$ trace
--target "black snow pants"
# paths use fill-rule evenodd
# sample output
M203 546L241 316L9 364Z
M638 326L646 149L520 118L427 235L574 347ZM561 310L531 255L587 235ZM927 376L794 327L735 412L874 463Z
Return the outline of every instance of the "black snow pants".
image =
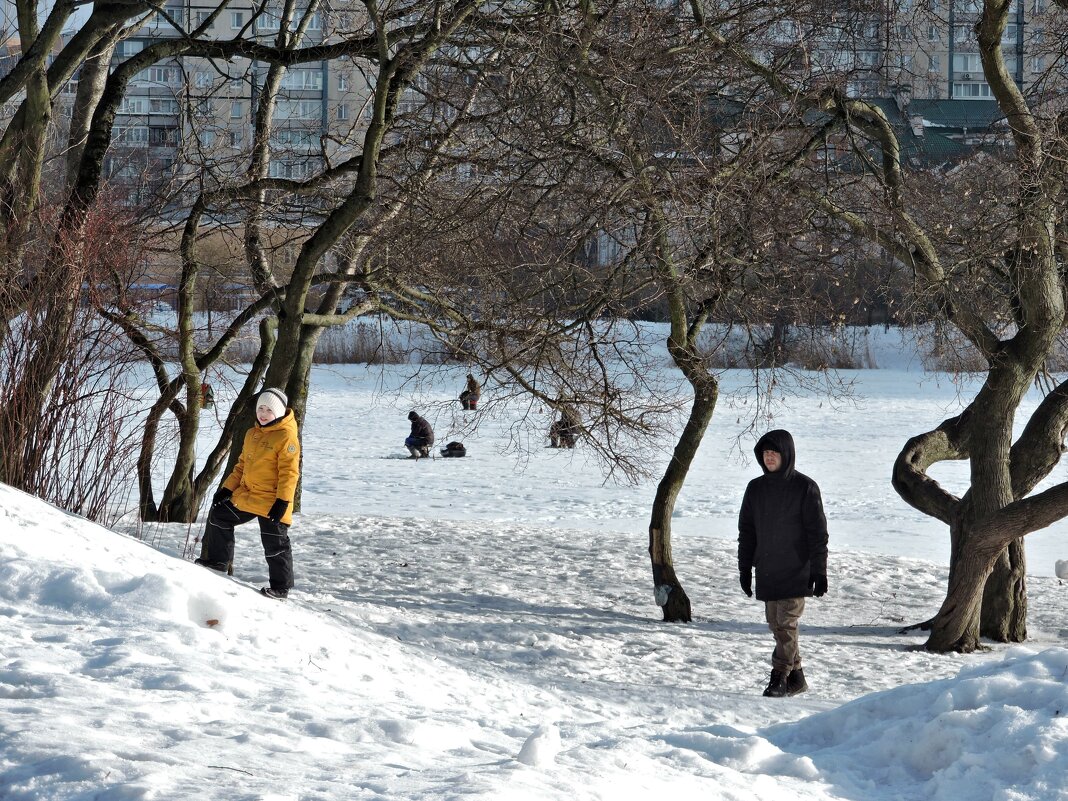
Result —
M268 566L270 587L274 589L289 589L294 587L291 545L287 526L239 509L228 500L217 504L211 508L204 534L204 562L214 569L225 571L233 559L235 543L234 526L258 519L264 555Z

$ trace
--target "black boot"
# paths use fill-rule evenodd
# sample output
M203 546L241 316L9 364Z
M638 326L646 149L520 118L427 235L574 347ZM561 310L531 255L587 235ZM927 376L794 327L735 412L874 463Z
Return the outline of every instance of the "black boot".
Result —
M288 589L277 589L269 587L263 587L259 590L261 594L269 598L280 600L285 600L288 596Z
M791 671L787 677L786 682L788 696L793 696L805 692L808 687L802 668L796 668Z
M776 697L774 698L784 697L788 694L787 683L786 684L787 675L784 671L772 670L770 677L769 683L763 693L764 697Z

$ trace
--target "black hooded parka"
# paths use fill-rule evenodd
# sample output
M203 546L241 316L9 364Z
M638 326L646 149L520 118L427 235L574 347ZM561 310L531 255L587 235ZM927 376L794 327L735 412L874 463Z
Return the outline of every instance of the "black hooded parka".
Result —
M765 474L749 482L744 495L739 520L738 566L742 574L747 575L755 568L755 594L758 600L771 601L811 596L810 577L819 575L826 576L828 547L827 527L820 491L815 481L795 470L795 451L792 436L786 430L773 430L761 436L754 449L757 460ZM769 472L763 461L764 450L774 450L782 456L782 464L776 472Z

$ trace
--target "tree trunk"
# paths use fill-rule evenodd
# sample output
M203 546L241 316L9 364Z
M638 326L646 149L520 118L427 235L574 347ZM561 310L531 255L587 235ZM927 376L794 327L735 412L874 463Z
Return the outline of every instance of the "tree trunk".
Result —
M658 487L653 503L649 528L649 553L651 558L654 586L657 602L663 609L663 620L667 622L689 622L691 618L691 604L674 571L671 549L671 522L676 500L707 428L712 418L718 396L718 384L710 377L695 385L695 397L686 425Z
M980 636L999 642L1023 642L1027 635L1026 623L1027 607L1026 581L1025 574L1026 562L1023 538L1019 538L1011 543L998 557L984 588L980 621Z
M926 644L927 650L939 653L953 652L970 653L980 648L979 614L985 581L990 571L989 560L969 549L963 549L951 573L947 595L939 611L931 623L931 633Z

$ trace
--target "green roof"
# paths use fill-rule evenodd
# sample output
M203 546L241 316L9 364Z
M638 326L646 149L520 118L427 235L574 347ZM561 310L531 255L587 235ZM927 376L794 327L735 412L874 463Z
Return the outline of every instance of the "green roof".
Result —
M922 116L925 121L933 125L961 130L978 130L991 128L1004 120L1004 114L994 100L929 100L913 99L906 108L909 114Z

